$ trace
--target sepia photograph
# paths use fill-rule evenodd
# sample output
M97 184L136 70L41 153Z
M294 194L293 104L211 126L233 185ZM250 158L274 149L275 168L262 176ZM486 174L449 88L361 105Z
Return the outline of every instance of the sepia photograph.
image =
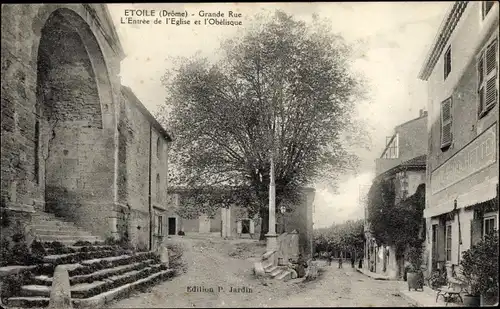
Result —
M1 5L1 165L0 309L51 309L333 307L497 307L499 294L498 234L499 222L499 1L422 1L364 2L339 2L7 3Z

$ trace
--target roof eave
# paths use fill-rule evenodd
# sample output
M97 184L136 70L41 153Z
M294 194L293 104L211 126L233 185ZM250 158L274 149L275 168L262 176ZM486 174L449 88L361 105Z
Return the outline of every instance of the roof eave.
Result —
M437 33L432 44L430 49L426 57L423 65L418 75L418 78L424 81L427 81L431 74L448 40L459 21L469 1L455 1L455 3L448 8L447 12L444 17Z

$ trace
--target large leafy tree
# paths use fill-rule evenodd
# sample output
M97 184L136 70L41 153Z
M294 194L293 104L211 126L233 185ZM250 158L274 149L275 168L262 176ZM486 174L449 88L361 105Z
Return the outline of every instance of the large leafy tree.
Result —
M168 93L166 104L159 115L173 133L174 141L171 151L173 184L181 184L188 188L211 188L216 192L220 186L236 188L239 193L231 195L231 201L247 207L246 201L253 200L262 219L261 238L268 230L268 194L270 179L270 153L274 153L277 207L286 198L294 201L298 196L298 189L326 176L333 183L338 175L351 171L357 165L357 158L347 150L346 145L352 146L363 137L353 116L357 102L362 98L363 86L360 78L352 74L350 59L351 48L340 36L332 34L327 24L316 18L311 24L298 21L280 10L271 16L258 15L251 25L240 35L221 44L221 58L216 62L198 56L182 59L176 68L166 73L163 81ZM211 200L211 196L205 195L205 201ZM203 206L198 204L199 209L203 212Z
M316 247L316 251L320 251L339 250L359 253L363 251L364 245L364 223L362 219L356 220L349 220L339 224L334 224L329 227L315 230L314 235L314 242Z

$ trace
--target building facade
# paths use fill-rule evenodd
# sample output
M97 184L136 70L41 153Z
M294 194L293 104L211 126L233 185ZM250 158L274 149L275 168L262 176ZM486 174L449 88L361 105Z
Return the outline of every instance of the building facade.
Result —
M190 219L183 218L177 214L175 210L182 206L183 199L190 194L188 190L176 188L169 188L169 205L167 213L168 217L168 235L175 235L181 230L187 233L217 233L224 238L247 238L260 239L261 219L256 215L249 214L246 208L238 205L232 205L227 208L217 208L211 216L203 214ZM311 188L303 188L300 202L295 205L290 205L286 207L286 211L282 214L277 208L276 223L276 232L279 234L297 231L299 236L299 246L302 253L312 256L313 236L313 217L315 190Z
M430 268L446 267L451 275L460 261L462 252L468 249L485 234L498 227L498 164L499 160L498 147L499 120L498 99L499 80L498 76L499 52L499 6L498 2L452 2L418 77L428 83L428 147L426 208L424 213L428 236L426 244Z
M1 149L1 183L2 205L26 225L26 234L36 237L36 230L31 229L32 217L39 212L50 212L71 221L103 239L120 235L120 226L130 226L129 236L136 245L151 246L154 217L153 205L167 205L163 199L149 201L148 195L166 191L167 145L171 138L128 89L121 87L119 77L120 63L125 56L106 5L102 4L15 4L2 6ZM121 225L125 213L133 222ZM158 149L161 159L154 155ZM155 182L159 177L159 189Z
M427 143L426 134L427 112L420 110L419 117L395 127L394 134L387 138L386 146L381 155L376 161L376 176L374 180L374 185L381 181L389 182L395 195L394 203L397 204L415 194L419 186L425 184ZM397 278L401 276L404 265L401 257L397 257L395 248L386 244L377 243L370 231L370 223L368 219L368 211L365 204L365 246L364 267L370 271L386 275L392 278Z

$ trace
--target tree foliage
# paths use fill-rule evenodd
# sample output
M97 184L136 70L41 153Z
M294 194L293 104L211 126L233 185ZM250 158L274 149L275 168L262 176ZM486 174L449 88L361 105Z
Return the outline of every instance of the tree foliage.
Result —
M188 188L212 188L216 191L222 186L250 189L244 200L250 197L258 202L260 215L263 219L261 236L267 232L267 215L270 167L270 153L274 153L277 206L286 197L294 201L298 196L298 189L320 179L328 178L333 181L337 175L351 171L356 167L358 157L348 152L346 145L352 146L359 136L359 127L354 116L356 103L363 95L362 81L352 73L350 67L350 47L340 36L334 35L326 24L317 19L309 25L278 10L273 16L259 16L254 19L253 27L249 27L240 35L221 44L221 59L215 62L199 56L181 59L176 69L166 73L162 81L168 92L166 103L159 116L174 135L174 142L171 148L171 156L174 167L170 176L174 184L182 185Z
M331 227L327 228L318 229L314 231L314 242L316 247L316 251L328 251L332 250L337 251L362 252L364 247L364 224L362 219L354 221L350 220L340 224L333 224Z
M397 252L402 253L408 247L419 247L425 235L425 228L423 220L423 211L425 207L425 184L419 185L415 194L404 200L395 204L395 187L392 179L379 179L374 181L368 193L368 219L371 233L379 244L390 245L395 246Z
M498 232L494 230L494 233L487 235L479 242L466 251L462 253L462 260L460 260L462 277L469 286L469 294L476 296L492 293L498 295L498 277L498 254L499 250L498 239Z

